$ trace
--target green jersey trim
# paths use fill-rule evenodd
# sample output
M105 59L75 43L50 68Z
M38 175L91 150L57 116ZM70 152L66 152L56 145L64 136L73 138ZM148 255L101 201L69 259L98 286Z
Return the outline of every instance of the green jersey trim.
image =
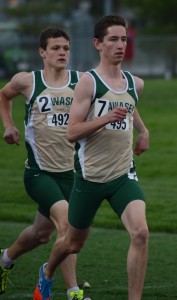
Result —
M96 86L96 90L95 95L93 99L92 103L96 101L95 100L96 98L100 98L105 94L106 94L107 91L109 91L108 87L105 86L105 85L99 77L94 70L92 70L87 73L89 73L94 77Z
M79 76L77 71L72 70L70 71L71 77L70 83L69 86L73 91L75 89L75 85L76 85L79 79Z
M133 77L130 73L131 72L125 71L124 70L123 74L126 78L128 82L128 87L127 91L130 96L134 99L136 104L137 104L138 100L138 96L136 91L135 84Z
M30 117L32 107L36 99L36 98L46 87L42 81L41 75L41 71L39 70L33 72L34 76L34 92L29 102L27 104L26 102L25 109L25 124L27 125L28 122Z

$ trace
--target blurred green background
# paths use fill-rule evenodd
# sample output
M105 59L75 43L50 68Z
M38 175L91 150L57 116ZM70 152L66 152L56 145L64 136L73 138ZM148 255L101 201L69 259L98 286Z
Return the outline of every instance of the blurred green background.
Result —
M38 69L42 67L38 51L39 44L38 40L41 30L49 26L59 26L64 28L69 32L71 39L71 51L70 68L77 69L83 71L91 68L97 64L98 56L92 45L93 31L95 22L103 15L108 14L120 14L126 18L129 24L127 53L124 66L137 75L149 77L160 77L168 79L177 76L177 24L176 19L177 5L177 1L173 0L168 0L168 6L166 1L156 0L96 0L62 0L58 1L52 0L43 0L39 1L33 0L0 0L0 33L1 39L0 62L0 78L10 77L18 71L36 69Z

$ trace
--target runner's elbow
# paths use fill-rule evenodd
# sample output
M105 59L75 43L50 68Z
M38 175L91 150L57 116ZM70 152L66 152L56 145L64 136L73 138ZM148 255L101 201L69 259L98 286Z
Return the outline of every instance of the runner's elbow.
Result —
M66 136L69 142L72 143L76 141L75 135L69 130L67 130L67 132Z
M76 142L75 141L73 137L71 135L67 134L67 138L70 143Z

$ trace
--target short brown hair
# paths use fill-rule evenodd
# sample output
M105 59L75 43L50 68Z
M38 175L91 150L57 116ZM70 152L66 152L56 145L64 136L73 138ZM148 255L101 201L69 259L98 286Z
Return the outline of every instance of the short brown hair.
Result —
M45 51L47 46L47 45L49 37L50 38L64 37L67 41L71 42L70 41L70 39L68 34L62 29L55 27L49 27L47 28L42 31L40 35L39 44L40 48L44 49Z
M126 31L128 27L128 24L124 17L117 15L107 15L102 17L101 17L96 24L94 30L94 38L96 38L100 41L102 42L104 37L107 33L108 26L109 27L116 25L119 25L125 27Z

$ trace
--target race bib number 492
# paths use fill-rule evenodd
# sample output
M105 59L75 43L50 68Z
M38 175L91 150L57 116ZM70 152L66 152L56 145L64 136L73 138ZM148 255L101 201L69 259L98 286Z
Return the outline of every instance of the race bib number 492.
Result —
M47 125L50 127L63 126L67 126L69 117L69 114L67 113L61 113L63 112L57 113L51 113L53 112L53 108L51 100L50 95L44 95L37 97L37 99L38 107L41 114L47 114Z
M69 117L69 114L67 113L57 113L55 114L51 114L47 115L47 118L48 126L52 127L59 126L67 126Z

